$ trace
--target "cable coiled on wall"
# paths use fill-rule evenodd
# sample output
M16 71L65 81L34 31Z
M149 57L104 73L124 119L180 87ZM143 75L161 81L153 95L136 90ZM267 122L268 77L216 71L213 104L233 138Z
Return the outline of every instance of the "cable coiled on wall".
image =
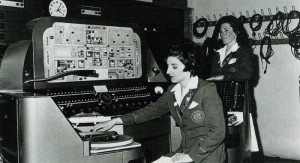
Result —
M300 60L300 31L299 31L297 32L296 32L290 35L289 38L289 44L291 47L291 51L295 58L299 60Z
M265 30L267 34L269 34L271 36L277 36L281 30L282 26L282 22L284 22L284 13L279 11L272 19ZM275 22L275 26L274 24Z
M202 18L198 19L194 24L193 22L193 35L198 38L202 38L206 33L208 28L208 22L206 18ZM200 27L201 27L201 23L204 23L204 30L200 33L196 30Z
M265 68L264 73L265 74L267 70L267 65L271 63L270 62L269 59L273 56L274 52L271 45L271 38L268 36L266 36L262 39L260 49L260 56L262 64L262 68L263 66L263 60L265 60L266 64ZM263 52L263 47L265 43L266 41L267 43L267 50L265 55Z
M261 15L260 14L256 14L252 16L250 22L249 21L250 27L253 32L252 35L254 39L256 34L256 33L254 32L260 30L262 26L262 21L263 19ZM255 22L257 22L257 24L254 28L253 24Z
M291 10L287 16L287 18L283 20L281 24L282 32L289 37L291 35L299 30L300 26L300 12L295 10L292 10L292 12ZM298 18L298 25L292 30L291 31L289 30L289 26L291 22L291 20L294 16Z

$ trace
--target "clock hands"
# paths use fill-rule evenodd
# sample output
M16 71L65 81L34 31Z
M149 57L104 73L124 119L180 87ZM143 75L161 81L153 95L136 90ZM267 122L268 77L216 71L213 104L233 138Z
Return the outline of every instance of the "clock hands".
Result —
M60 8L62 4L60 2L60 5L57 9L58 12L60 12Z
M56 11L63 15L63 13L61 11L61 7L62 3L60 3L60 5L57 9Z
M57 11L63 15L63 12L62 14L60 10Z

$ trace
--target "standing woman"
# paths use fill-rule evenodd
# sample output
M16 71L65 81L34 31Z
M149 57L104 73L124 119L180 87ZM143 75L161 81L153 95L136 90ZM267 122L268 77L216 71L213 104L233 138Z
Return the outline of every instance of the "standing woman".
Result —
M251 80L252 78L254 66L253 63L254 56L252 48L249 45L249 38L247 32L244 27L242 23L240 23L236 17L232 16L223 16L218 22L213 33L213 39L217 41L215 41L215 49L217 49L213 57L210 76L207 80ZM216 39L220 36L221 40Z
M225 161L226 154L224 145L225 131L225 123L223 109L221 100L217 92L215 84L206 81L199 78L195 74L195 65L197 52L195 44L189 41L184 43L175 45L170 49L167 60L167 73L170 77L172 84L164 94L156 101L141 109L106 122L100 123L94 126L94 130L105 131L111 128L116 124L132 125L149 121L153 119L158 118L170 113L181 129L182 138L180 146L173 155L172 162L184 162L221 163Z
M253 49L250 47L248 34L242 23L236 17L232 16L224 16L218 22L213 33L213 40L215 40L214 44L216 51L213 55L210 77L206 80L249 80L250 102L251 106L249 111L254 119L253 121L256 123L256 104L254 96L254 90L253 88L257 85L259 77L258 66L258 61L257 56L253 54ZM256 143L256 137L255 131L251 131L251 138L252 140L251 151L258 151L258 147ZM216 39L220 36L220 40ZM251 126L255 124L250 123Z

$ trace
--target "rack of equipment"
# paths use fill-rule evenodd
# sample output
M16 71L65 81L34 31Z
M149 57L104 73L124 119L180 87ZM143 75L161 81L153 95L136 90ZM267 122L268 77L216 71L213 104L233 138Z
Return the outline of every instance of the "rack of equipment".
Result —
M242 162L246 160L251 158L251 143L250 116L251 100L250 96L249 91L248 81L215 81L217 88L218 93L222 100L225 115L227 123L227 131L225 140L225 144L227 149L228 157L228 162Z
M1 115L1 131L3 140L1 144L2 156L9 162L46 162L50 160L54 162L125 162L145 159L141 148L141 144L136 142L130 135L123 135L123 125L117 126L108 132L92 132L91 130L95 124L129 112L140 108L157 99L164 90L166 83L147 83L147 66L156 66L157 71L162 72L152 60L151 64L147 64L147 59L152 59L146 45L143 41L143 36L135 28L125 24L110 23L60 18L45 17L31 21L27 25L27 29L32 30L32 40L22 40L12 44L8 48L3 58L0 73L1 78L0 85L1 89L0 102L1 108L5 108ZM164 78L163 74L158 73L151 78Z

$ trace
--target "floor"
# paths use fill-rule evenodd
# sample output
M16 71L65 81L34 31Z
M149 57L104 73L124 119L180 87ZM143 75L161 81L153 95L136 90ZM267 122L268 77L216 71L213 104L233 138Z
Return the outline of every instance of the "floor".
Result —
M251 163L300 163L300 159L298 162L298 160L294 160L282 159L278 157L273 157L259 156L254 154L252 158L252 159Z
M252 154L252 159L250 160L245 161L244 163L300 163L300 160L294 160L282 159L278 157L268 157L253 153ZM4 163L3 162L1 155L0 156L0 163Z

